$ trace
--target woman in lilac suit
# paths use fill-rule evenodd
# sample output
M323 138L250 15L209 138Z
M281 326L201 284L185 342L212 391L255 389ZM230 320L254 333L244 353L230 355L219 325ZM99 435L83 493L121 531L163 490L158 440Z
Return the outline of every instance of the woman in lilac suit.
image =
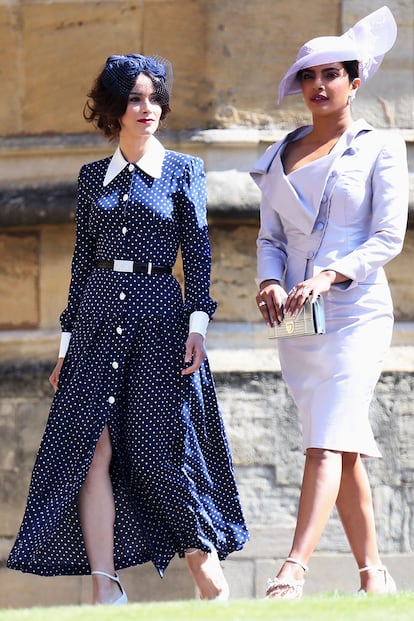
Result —
M295 535L290 553L274 580L269 581L267 598L301 598L308 561L336 504L360 573L362 592L382 593L395 591L395 583L381 563L377 546L371 492L361 457L380 457L368 418L369 405L392 336L393 322L392 301L383 266L401 251L407 220L407 169L405 145L400 135L376 131L363 120L352 121L350 104L361 85L375 73L384 55L392 46L396 37L396 24L389 10L384 7L361 20L341 37L319 37L305 44L279 86L279 100L301 91L312 116L312 125L298 129L267 150L251 173L262 192L261 224L258 240L258 306L266 323L270 326L299 311L306 299L323 295L326 317L326 334L288 338L278 341L282 372L301 414L306 458Z

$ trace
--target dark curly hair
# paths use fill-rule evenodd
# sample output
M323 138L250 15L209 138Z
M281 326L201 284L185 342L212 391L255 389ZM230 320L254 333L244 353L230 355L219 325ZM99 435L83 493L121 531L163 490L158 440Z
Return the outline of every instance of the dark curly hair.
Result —
M120 88L116 93L114 89L109 89L104 83L103 77L104 69L97 78L91 90L88 94L88 100L85 105L83 112L83 116L87 122L91 122L98 129L110 140L115 140L119 135L121 128L120 119L124 114L127 108L129 93L122 92ZM169 95L164 81L157 77L146 71L141 71L150 78L154 88L155 98L161 109L161 121L165 118L170 111L169 100Z

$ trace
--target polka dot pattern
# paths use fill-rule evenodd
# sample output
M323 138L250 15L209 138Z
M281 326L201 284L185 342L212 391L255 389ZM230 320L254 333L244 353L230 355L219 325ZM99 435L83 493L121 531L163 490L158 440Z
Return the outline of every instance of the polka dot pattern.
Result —
M34 468L24 519L7 564L11 568L42 575L86 574L90 572L78 516L77 497L91 463L95 447L105 425L109 427L113 448L111 473L116 509L114 553L116 570L151 561L161 576L175 554L193 546L207 551L215 546L221 559L242 547L248 537L238 495L229 448L208 360L192 376L181 376L189 313L200 309L212 315L217 305L209 296L210 263L211 259L206 218L205 176L201 159L166 150L161 178L155 179L133 164L126 167L104 188L103 182L110 158L84 166L80 172L77 231L68 304L61 316L62 329L73 333ZM116 258L158 265L173 265L181 244L185 277L185 296L174 276L121 273L94 267L98 259L110 260Z

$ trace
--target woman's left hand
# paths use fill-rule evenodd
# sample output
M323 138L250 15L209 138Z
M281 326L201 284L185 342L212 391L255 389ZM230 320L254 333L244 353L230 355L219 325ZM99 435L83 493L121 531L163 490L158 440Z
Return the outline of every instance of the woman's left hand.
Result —
M182 375L187 375L197 370L201 365L207 355L204 342L204 337L200 334L196 332L191 332L188 336L186 343L186 348L184 360L185 365L191 363L190 366L186 366L182 371Z
M325 293L329 290L336 278L336 272L330 270L326 270L319 273L318 275L304 281L300 282L289 291L284 306L284 314L289 317L297 314L305 303L306 299L310 298L313 303L319 295Z

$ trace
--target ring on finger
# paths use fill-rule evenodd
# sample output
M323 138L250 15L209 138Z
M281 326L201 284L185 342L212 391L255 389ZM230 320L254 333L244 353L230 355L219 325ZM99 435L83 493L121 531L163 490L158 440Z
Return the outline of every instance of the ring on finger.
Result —
M306 297L309 296L310 292L310 290L309 288L304 286L301 290L301 294Z
M266 302L262 300L262 302L261 300L258 304L259 307L267 306L267 303Z
M290 291L289 290L288 295L292 295L296 293L297 289L297 287L295 286L293 287L292 287Z

